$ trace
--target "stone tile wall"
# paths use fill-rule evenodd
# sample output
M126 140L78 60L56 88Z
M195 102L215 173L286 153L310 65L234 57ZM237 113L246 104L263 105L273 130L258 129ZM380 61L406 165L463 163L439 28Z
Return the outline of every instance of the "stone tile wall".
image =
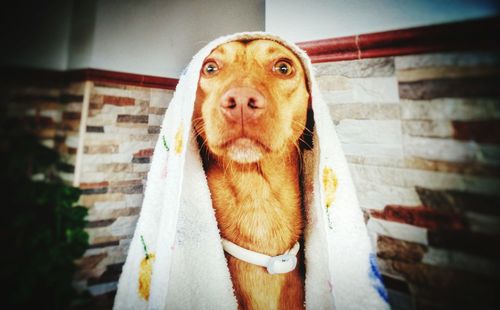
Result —
M500 56L494 53L478 52L415 55L315 64L318 80L325 99L328 103L353 174L361 205L368 218L367 224L374 243L378 250L378 258L394 309L492 308L500 306L500 300L496 295L500 286L500 253L498 245L500 241L500 106Z
M59 176L68 184L72 184L74 176L82 104L84 89L84 82L63 83L50 81L36 82L16 81L2 85L2 102L5 106L8 116L19 120L29 130L39 138L41 143L50 148L57 150L61 155L61 164L57 167Z
M86 125L86 131L83 136L83 153L81 161L79 180L83 193L79 202L89 209L87 232L90 237L90 247L79 262L80 270L76 278L76 283L82 290L87 288L91 295L113 294L116 289L117 281L128 250L128 245L133 234L143 198L143 192L151 158L165 111L174 91L116 84L94 82L91 87Z

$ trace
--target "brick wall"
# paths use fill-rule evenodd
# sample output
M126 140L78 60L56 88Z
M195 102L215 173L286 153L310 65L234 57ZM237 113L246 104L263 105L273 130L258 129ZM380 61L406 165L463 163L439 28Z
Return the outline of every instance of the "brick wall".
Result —
M143 192L151 157L165 111L174 91L145 87L129 86L121 84L95 82L91 84L85 134L83 134L83 152L80 165L79 182L83 193L79 202L89 209L87 232L90 237L90 247L79 262L81 271L77 274L77 285L82 289L88 289L92 295L113 294L116 289L117 281L127 254L128 245L133 234L143 198Z
M72 74L85 81L67 82L67 74L21 70L21 78L2 86L2 99L9 116L20 121L37 136L42 144L55 149L61 154L62 162L57 171L63 180L69 184L77 183L82 191L79 204L88 208L87 229L90 247L77 262L79 270L75 276L75 287L81 291L86 291L96 299L92 306L110 308L121 271L142 203L144 187L154 146L158 137L161 121L174 91L165 88L165 80L151 77L150 86L132 86L126 84L138 84L145 79L136 76L104 72L108 79L119 80L125 77L125 82L102 82L94 81L96 74ZM85 124L80 128L82 119Z
M61 155L61 164L57 166L59 176L70 185L73 181L78 141L84 85L83 82L62 83L56 79L42 82L38 80L20 81L11 81L2 85L2 102L9 117L17 119L30 131L39 138L41 143L50 148L57 150Z
M484 52L450 52L323 63L315 65L321 90L328 104L351 169L361 205L368 218L367 224L377 250L379 263L395 309L490 308L500 305L497 293L500 286L500 208L500 99L500 54Z

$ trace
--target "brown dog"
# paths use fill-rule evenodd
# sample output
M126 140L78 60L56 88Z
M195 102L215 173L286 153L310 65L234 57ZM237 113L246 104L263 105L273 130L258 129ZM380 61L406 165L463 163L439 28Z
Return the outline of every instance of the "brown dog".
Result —
M218 224L222 237L244 248L271 256L281 255L301 239L304 223L302 205L299 160L300 155L299 140L306 127L309 96L304 70L300 61L290 50L271 40L232 41L217 47L205 60L200 77L193 121L194 128L197 133ZM302 250L298 256L298 265L292 272L281 274L269 274L266 268L248 263L226 254L235 292L241 309L304 309L304 274L303 255Z

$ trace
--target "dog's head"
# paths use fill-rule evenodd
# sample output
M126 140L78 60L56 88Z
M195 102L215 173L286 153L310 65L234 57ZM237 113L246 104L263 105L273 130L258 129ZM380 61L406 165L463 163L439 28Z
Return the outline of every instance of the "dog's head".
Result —
M222 159L244 164L257 162L269 155L279 155L290 150L290 148L298 146L299 140L305 129L308 116L309 94L304 69L301 62L293 52L277 42L259 39L248 41L234 41L223 44L214 49L205 60L201 70L193 119L193 125L196 133L211 153Z

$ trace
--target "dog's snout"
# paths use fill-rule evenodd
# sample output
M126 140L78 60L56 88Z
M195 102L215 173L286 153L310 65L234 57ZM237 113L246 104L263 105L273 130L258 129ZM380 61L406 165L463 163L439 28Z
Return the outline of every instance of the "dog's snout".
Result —
M246 87L230 88L222 97L221 107L224 114L228 119L235 121L246 121L258 118L264 111L266 106L265 98L257 89Z

